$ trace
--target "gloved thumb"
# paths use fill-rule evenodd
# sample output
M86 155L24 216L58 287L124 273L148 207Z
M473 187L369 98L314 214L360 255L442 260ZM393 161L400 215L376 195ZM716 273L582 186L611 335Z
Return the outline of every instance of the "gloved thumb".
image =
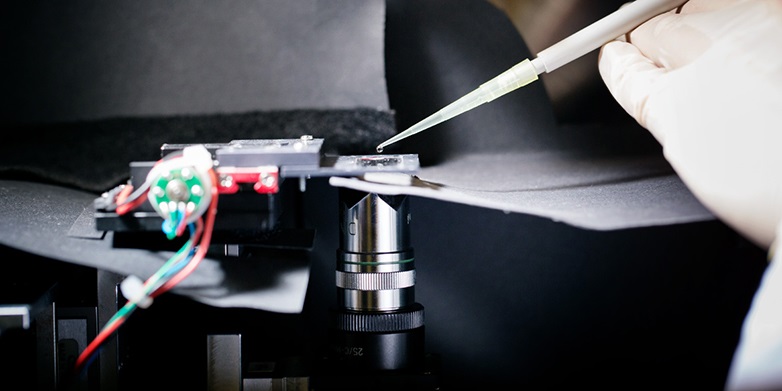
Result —
M601 48L598 65L600 74L611 94L624 110L634 118L641 125L650 131L660 144L665 145L665 126L659 123L663 119L671 117L664 113L657 112L665 109L665 105L657 104L654 100L659 100L664 94L666 70L657 66L654 62L642 54L636 46L620 41L612 41Z
M782 134L779 130L782 123L782 58L778 53L782 32L782 5L777 1L740 1L729 8L686 15L671 15L641 26L631 38L633 43L615 41L602 46L599 62L599 71L607 87L618 103L662 144L665 157L698 199L724 221L764 248L768 248L773 240L776 227L782 216L782 152ZM689 48L685 51L672 49L678 46Z

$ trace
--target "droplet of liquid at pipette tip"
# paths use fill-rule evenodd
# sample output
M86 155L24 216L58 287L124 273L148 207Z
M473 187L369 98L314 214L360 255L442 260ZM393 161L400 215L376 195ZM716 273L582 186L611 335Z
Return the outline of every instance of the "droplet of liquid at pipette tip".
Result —
M382 146L377 146L376 149L377 153L382 153L384 149Z

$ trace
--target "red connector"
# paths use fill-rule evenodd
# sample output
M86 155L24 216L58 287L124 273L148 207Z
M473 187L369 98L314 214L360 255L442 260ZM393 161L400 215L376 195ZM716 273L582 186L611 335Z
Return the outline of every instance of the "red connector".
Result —
M217 167L217 171L219 178L218 190L220 194L233 194L238 192L241 184L252 184L253 189L260 194L271 194L279 192L279 168L275 166L261 166L257 167Z

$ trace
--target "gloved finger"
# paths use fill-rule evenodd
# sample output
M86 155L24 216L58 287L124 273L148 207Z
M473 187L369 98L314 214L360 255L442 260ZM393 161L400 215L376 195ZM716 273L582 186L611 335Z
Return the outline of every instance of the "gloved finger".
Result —
M674 10L678 13L684 14L701 12L722 9L743 1L752 1L750 0L689 0L681 6L679 10Z
M642 53L655 62L658 66L668 69L677 69L693 62L712 46L715 41L720 39L719 32L734 22L740 5L752 0L690 0L678 8L657 16L646 22L627 34L627 40L637 46Z
M712 41L711 46L686 66L675 69L666 68L654 61L643 43L610 42L601 49L598 66L603 80L616 100L661 143L665 157L698 199L724 221L759 245L766 247L772 242L776 225L782 218L782 183L777 172L782 163L779 147L782 143L782 132L778 131L782 118L782 88L782 56L778 55L782 34L782 4L777 0L737 1L727 8L681 14L682 23L703 34ZM677 43L672 34L662 35L666 38L653 43L672 50Z
M641 53L652 61L658 66L670 70L679 68L692 62L711 46L712 42L711 38L701 31L697 23L693 23L693 18L700 18L693 14L677 14L675 10L656 16L627 34L627 40L638 48Z
M664 136L654 122L662 117L651 111L654 107L649 101L660 87L659 79L665 75L666 70L658 66L638 50L634 45L619 41L613 41L603 46L600 51L598 64L601 77L612 95L625 111L633 117L641 125L649 130L660 143L664 143Z

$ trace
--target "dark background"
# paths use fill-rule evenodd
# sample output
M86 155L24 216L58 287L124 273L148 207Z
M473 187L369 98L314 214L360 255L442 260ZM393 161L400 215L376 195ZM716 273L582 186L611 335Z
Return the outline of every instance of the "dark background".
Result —
M590 387L609 389L722 389L743 319L765 265L765 253L719 221L598 232L580 229L543 218L412 197L412 241L418 273L415 298L426 308L426 349L441 358L442 389L568 389ZM318 231L311 255L312 274L303 314L277 314L257 310L213 308L174 294L160 297L150 309L136 312L120 331L122 389L146 388L154 378L154 388L204 389L205 334L242 333L244 360L261 360L319 357L326 336L328 309L335 301L333 277L337 244L337 192L323 180L314 179L298 204L306 225ZM427 96L410 92L423 86L473 84L456 80L443 84L434 82L440 75L426 65L437 65L444 57L425 58L432 48L421 44L434 34L445 41L435 41L436 53L465 59L456 66L484 70L489 74L513 64L515 54L463 56L464 48L486 36L502 37L526 52L525 44L502 13L484 1L388 1L385 35L388 108L372 119L383 123L392 111L398 130L435 109L438 103L463 91L432 91ZM3 245L0 299L5 303L31 300L55 285L58 306L94 307L98 269L46 259ZM623 114L598 81L574 93L591 105L552 105L542 100L501 117L496 114L512 111L511 102L499 102L483 114L499 123L544 123L553 115L557 121L584 123L597 121L621 124L627 132L638 132L633 147L647 152L659 149L650 137ZM34 332L0 335L0 356L3 378L13 378L30 385L47 370L38 366ZM437 145L447 126L398 147L420 153L427 164L471 147L490 151L498 140L450 140L445 147L418 150L420 145ZM151 121L175 135L201 120L238 122L232 112L248 108L226 102L226 113L203 112L189 113L187 119L137 115L122 122ZM15 113L16 95L4 94L4 134L28 128L21 114L35 117L35 105L26 104L23 111ZM330 134L344 154L382 141L393 126L385 125L356 144L347 144L347 134ZM78 135L71 122L58 120L45 102L57 102L57 92L42 90L40 113L50 113L54 119L42 131L56 133L65 128ZM91 150L87 136L45 145L49 148L71 148L77 153ZM4 172L5 177L18 179L23 169L49 167L58 163L39 159ZM6 149L31 145L37 134L20 132L21 141L5 141ZM182 39L205 39L199 26L184 24ZM11 91L24 89L24 84L4 78ZM156 147L159 139L144 139L138 148ZM62 14L77 25L85 13ZM528 96L540 96L542 86L532 86ZM38 175L35 180L58 183L56 178ZM3 34L9 38L13 32L7 23ZM448 126L465 126L456 120ZM463 27L471 19L476 25ZM500 49L508 43L494 43Z

